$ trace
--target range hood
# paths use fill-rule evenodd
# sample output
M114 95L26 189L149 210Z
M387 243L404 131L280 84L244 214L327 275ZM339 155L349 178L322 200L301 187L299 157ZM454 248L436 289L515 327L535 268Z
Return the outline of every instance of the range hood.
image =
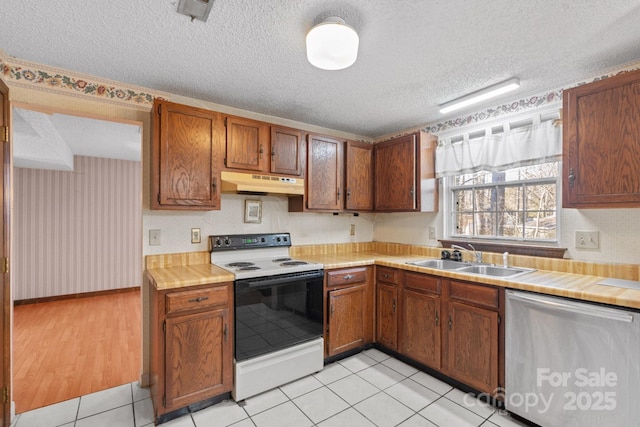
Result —
M304 195L304 179L291 177L285 177L247 173L239 173L237 172L221 171L222 193L282 194L287 195Z

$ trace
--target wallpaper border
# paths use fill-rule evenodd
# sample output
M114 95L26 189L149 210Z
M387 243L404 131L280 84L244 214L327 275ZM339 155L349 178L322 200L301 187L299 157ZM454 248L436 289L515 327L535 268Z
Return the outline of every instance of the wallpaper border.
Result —
M10 57L0 49L0 73L7 84L25 87L35 88L51 92L80 97L87 97L104 102L122 105L132 106L139 109L150 110L155 98L170 99L168 94L118 82L100 78L19 59L14 57Z

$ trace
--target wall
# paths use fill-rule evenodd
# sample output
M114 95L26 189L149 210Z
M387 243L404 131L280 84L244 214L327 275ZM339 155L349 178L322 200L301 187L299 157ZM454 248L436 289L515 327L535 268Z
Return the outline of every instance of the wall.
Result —
M560 209L558 228L558 246L566 248L565 258L587 261L640 264L640 222L637 218L640 214L640 208L626 209ZM381 140L419 129L438 135L470 133L519 116L540 112L557 111L562 108L562 88L557 88L544 93L511 100L505 103L461 116L427 124L418 128L379 138ZM440 181L440 212L436 214L384 214L376 216L374 226L374 240L412 244L438 244L428 239L429 226L436 227L438 240L447 236L446 226L444 193ZM575 244L575 231L599 231L600 246L597 250L587 250L577 248ZM640 63L636 62L623 66L618 66L566 86L566 88L598 80L624 72L640 68ZM558 201L562 200L561 188L559 188Z
M15 237L12 255L14 260L13 279L14 300L54 296L140 286L141 280L141 163L131 161L75 156L73 172L16 168L14 174L13 222Z
M143 248L145 255L154 254L208 250L206 237L210 235L256 233L290 232L293 244L298 245L321 243L330 243L365 242L373 240L373 214L363 214L357 217L352 214L333 215L329 213L289 213L287 196L258 196L222 194L222 209L218 211L201 212L156 211L143 210ZM262 200L262 223L244 223L244 200ZM149 229L161 229L161 246L149 246ZM198 244L190 244L191 227L201 228L202 242ZM350 224L356 225L356 236L349 236Z

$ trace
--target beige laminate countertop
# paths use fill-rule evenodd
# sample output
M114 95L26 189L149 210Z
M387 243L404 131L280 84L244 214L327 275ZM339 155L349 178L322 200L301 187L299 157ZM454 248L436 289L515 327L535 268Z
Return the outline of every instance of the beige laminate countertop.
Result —
M540 270L510 279L504 279L493 277L447 271L406 264L407 261L434 259L429 257L406 255L393 256L381 254L362 252L301 256L297 258L324 264L325 269L332 269L354 267L374 264L434 275L515 289L537 292L545 294L640 309L640 290L630 289L612 286L598 285L605 277Z
M176 289L199 285L221 283L234 281L234 275L228 271L224 269L211 264L196 264L192 265L151 268L146 271L151 277L157 290L161 290Z
M495 277L447 271L405 264L409 261L433 259L433 257L409 255L391 255L372 252L344 252L338 253L296 256L296 258L323 264L326 270L372 265L380 265L450 278L540 293L632 308L640 309L640 290L630 289L612 286L598 285L606 277L543 270L539 270L511 279L503 279ZM226 270L208 263L151 268L146 271L153 280L155 287L159 290L177 289L198 285L230 282L234 281L234 275Z

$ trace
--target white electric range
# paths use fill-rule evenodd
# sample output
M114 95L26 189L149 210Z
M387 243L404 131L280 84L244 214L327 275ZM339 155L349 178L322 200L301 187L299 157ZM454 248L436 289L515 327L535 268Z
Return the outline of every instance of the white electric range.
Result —
M293 259L287 254L291 243L289 233L209 236L212 263L235 274L234 289L235 345L234 358L234 383L233 396L236 402L321 370L324 362L323 319L324 312L323 293L324 265Z

